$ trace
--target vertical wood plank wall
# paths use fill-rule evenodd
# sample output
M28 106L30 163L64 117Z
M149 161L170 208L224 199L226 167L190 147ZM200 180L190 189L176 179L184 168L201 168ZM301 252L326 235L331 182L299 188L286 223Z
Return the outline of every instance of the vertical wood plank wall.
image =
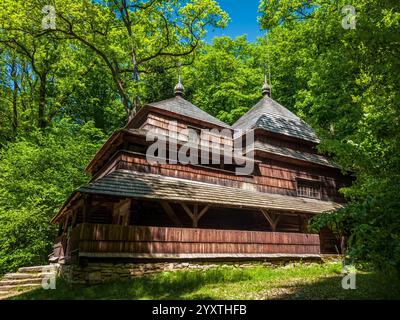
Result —
M83 223L77 226L72 232L70 238L69 251L79 250L79 252L92 253L126 253L183 254L187 253L212 254L224 253L241 254L270 254L274 253L291 254L320 254L319 236L314 234L271 232L239 231L206 229L127 226L92 224Z

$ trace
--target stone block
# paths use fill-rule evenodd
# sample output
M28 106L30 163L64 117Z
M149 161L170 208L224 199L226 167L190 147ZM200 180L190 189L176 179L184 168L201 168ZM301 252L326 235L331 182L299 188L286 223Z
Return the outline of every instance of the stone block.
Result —
M89 273L88 274L88 281L92 283L96 282L100 282L102 278L102 276L101 272L91 272Z

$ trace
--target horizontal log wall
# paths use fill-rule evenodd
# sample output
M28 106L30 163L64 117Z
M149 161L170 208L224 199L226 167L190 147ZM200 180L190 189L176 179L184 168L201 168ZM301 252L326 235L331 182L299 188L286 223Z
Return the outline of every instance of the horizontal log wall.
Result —
M176 135L175 137L180 140L186 141L189 139L187 128L194 124L185 123L176 119L171 118L164 116L160 116L153 113L149 113L145 122L141 127L141 129L145 129L157 134L166 135L164 136ZM230 135L225 136L221 134L216 134L220 132L218 129L214 129L214 133L209 131L205 128L201 128L201 125L195 124L195 128L196 127L203 129L199 138L202 145L207 146L212 144L216 144L220 148L224 148L225 145L233 146L232 135L230 130L226 129L225 133Z
M70 239L70 251L78 250L87 253L127 253L182 254L186 253L213 254L227 253L238 254L271 254L275 253L290 254L320 254L320 248L319 236L314 234L242 231L219 230L207 229L174 228L131 226L127 227L115 225L81 224L72 231Z
M118 168L150 173L203 182L263 192L297 196L296 185L296 178L313 179L320 179L322 187L322 200L339 201L343 201L342 197L338 194L338 188L344 185L344 182L334 175L331 178L326 171L319 170L308 171L304 168L296 167L292 165L287 165L270 162L259 165L261 175L249 177L237 175L233 172L229 172L220 170L213 170L209 168L189 165L171 164L156 164L150 165L146 160L144 155L134 154L126 154L120 156L116 166Z
M229 172L233 166L226 166L226 170L214 170L210 167L203 167L188 165L149 165L144 156L129 154L125 154L118 158L114 157L107 165L99 161L99 167L104 165L108 168L95 176L95 180L107 173L109 169L116 167L163 175L215 184L284 195L297 196L296 183L296 178L312 179L321 181L321 200L329 201L344 202L343 197L337 192L340 187L351 184L351 180L341 174L340 170L332 168L325 168L293 162L289 159L284 160L267 157L261 158L262 163L256 166L256 171L253 177L236 176L234 171ZM165 134L168 130L181 131L190 125L187 121L173 118L151 112L143 122L141 128ZM257 139L297 150L309 152L315 152L311 146L301 145L274 137L260 135ZM127 141L118 148L133 151L140 153L144 152L141 147L145 145L141 139L137 138L134 143ZM232 144L222 136L213 136L218 138L221 147L226 144ZM209 141L213 137L203 133L202 139ZM181 139L187 139L187 134L181 132ZM116 153L114 149L108 156Z

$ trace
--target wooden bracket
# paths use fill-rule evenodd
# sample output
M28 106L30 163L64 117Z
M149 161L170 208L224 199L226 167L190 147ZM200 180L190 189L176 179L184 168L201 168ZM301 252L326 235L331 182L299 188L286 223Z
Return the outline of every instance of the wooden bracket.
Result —
M198 222L201 218L208 210L210 207L209 205L205 206L199 213L199 206L198 204L194 204L193 209L193 211L188 207L186 203L180 203L182 207L192 220L192 223L193 227L197 227L198 226Z
M182 227L183 225L168 202L164 201L160 201L161 205L163 208L165 212L168 216L177 226Z
M275 214L275 215L271 213L267 210L263 209L260 209L260 210L266 219L269 223L271 227L273 232L276 232L276 229L281 216L280 214Z
M114 223L124 225L129 225L129 216L131 204L131 199L127 198L123 199L122 198L119 202L114 204L113 207L113 217Z

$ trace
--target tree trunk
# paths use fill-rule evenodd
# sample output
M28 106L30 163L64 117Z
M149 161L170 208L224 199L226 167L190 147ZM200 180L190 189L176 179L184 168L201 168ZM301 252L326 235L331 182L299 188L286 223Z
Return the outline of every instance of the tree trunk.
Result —
M342 235L341 240L341 254L344 255L346 254L347 248L348 237L346 235Z
M13 86L12 105L13 112L12 115L12 129L14 133L16 132L18 125L18 111L17 107L18 97L18 87L16 66L16 62L15 59L12 63L11 70L11 75L13 82Z
M39 86L38 109L38 125L40 129L42 129L46 128L48 123L45 116L46 104L46 87L47 75L46 73L42 73L39 77L40 81Z

